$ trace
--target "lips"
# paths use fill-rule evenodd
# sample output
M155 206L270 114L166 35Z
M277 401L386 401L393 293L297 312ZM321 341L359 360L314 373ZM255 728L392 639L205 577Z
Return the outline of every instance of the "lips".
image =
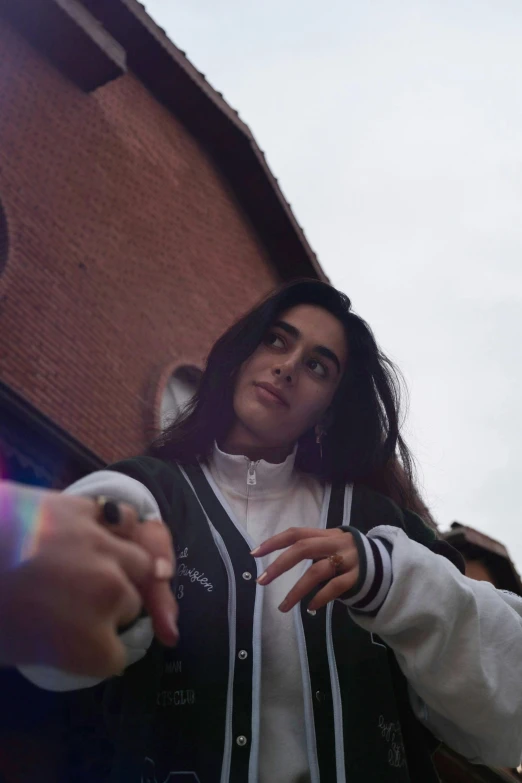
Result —
M284 406L288 407L288 403L281 392L274 386L269 383L259 382L254 385L264 390L269 393Z

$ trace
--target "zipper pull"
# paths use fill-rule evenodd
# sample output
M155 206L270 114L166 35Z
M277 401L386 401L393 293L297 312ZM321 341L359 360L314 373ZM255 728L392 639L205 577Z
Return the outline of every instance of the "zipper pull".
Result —
M248 467L247 480L247 486L256 486L256 475L255 462L249 461Z

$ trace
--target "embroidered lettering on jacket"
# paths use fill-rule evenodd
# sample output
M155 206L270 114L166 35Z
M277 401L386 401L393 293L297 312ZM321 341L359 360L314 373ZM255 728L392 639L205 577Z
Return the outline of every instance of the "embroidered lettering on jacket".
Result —
M379 715L378 726L383 738L388 745L388 762L389 766L397 768L406 766L405 751L402 736L402 731L399 721L386 722L383 715Z
M213 584L208 579L203 572L198 571L194 567L190 568L182 562L178 567L178 576L182 577L183 576L187 577L192 583L198 583L209 592L213 592Z
M172 660L170 661L166 661L164 666L164 670L166 674L177 674L182 672L182 660Z
M144 760L143 769L141 777L141 783L201 783L195 772L191 771L180 771L176 772L172 771L162 780L158 780L156 773L156 766L154 761L147 756Z
M157 705L163 707L180 707L192 705L195 703L195 691L188 689L186 690L162 690L157 693Z

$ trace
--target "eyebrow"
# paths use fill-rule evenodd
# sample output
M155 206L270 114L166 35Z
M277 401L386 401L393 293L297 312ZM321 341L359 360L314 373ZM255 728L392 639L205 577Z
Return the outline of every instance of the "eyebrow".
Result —
M340 362L336 354L330 349L325 346L320 345L316 345L313 350L317 353L328 359L335 364L339 373L341 372ZM294 338L299 339L303 335L298 328L282 320L274 322L274 327L278 327Z

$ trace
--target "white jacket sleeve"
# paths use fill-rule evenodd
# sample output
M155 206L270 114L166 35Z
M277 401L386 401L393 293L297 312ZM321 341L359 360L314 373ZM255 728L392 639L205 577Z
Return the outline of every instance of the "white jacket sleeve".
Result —
M370 535L385 538L392 543L393 582L384 603L375 618L351 612L354 621L367 630L379 635L393 650L410 687L410 700L415 713L433 734L473 762L506 767L518 767L522 756L522 598L497 590L492 584L468 579L448 560L407 537L399 528L382 526L372 530Z
M140 517L144 519L161 517L158 506L151 492L137 480L115 471L103 470L86 476L66 489L65 494L87 497L96 497L102 495L114 501L128 503L135 507ZM70 691L91 687L100 683L102 679L72 674L47 666L30 665L19 667L20 672L34 684L44 689L54 691ZM120 636L125 646L128 666L143 658L153 638L152 624L150 618L142 618Z

